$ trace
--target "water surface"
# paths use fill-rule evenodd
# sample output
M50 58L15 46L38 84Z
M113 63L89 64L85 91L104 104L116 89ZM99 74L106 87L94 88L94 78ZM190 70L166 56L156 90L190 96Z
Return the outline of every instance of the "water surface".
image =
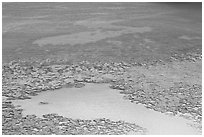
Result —
M85 55L93 57L97 55L101 57L108 56L102 51L111 51L110 56L115 57L115 53L122 58L126 58L127 56L124 51L124 49L131 58L137 58L143 56L156 57L160 55L162 60L167 53L176 50L180 51L197 47L201 49L203 40L199 39L185 40L191 38L202 38L202 3L157 3L147 2L121 3L117 2L111 3L98 2L94 3L74 3L68 2L64 3L60 2L52 3L51 2L45 3L36 2L22 3L14 3L10 2L2 4L2 57L4 62L18 58L24 58L35 57L42 58L46 56L58 55L59 56L68 55L69 57L76 53L77 57L78 58ZM115 41L119 41L122 46L107 42L108 40ZM97 51L93 50L88 53L82 50L89 48L92 43L91 49L97 49ZM155 42L153 43L145 43L146 38ZM184 39L179 39L185 36Z

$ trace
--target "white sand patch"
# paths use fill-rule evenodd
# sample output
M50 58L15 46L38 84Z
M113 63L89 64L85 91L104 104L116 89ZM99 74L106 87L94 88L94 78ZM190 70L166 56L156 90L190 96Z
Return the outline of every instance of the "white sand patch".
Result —
M37 96L32 97L32 99L24 100L17 100L13 101L15 105L21 105L24 110L23 113L24 115L29 114L35 114L40 117L44 114L53 113L57 113L62 116L69 117L76 119L80 118L81 119L109 118L111 120L116 120L114 121L123 120L129 122L134 123L142 127L147 129L149 135L150 134L200 134L197 130L189 125L194 123L192 121L176 116L169 116L146 108L142 105L138 105L131 103L127 100L124 100L118 90L110 89L107 84L88 84L82 88L66 88L58 90L52 91L46 91L41 93ZM39 102L48 102L48 104L41 105Z

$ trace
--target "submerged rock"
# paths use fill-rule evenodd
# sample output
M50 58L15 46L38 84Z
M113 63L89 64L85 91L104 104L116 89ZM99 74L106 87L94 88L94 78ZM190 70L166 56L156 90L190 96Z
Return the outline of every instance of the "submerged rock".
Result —
M77 88L81 88L85 86L85 84L83 83L75 83L74 87Z
M38 103L41 105L45 105L50 103L47 102L42 102L44 101Z
M84 62L68 65L64 64L58 65L51 65L45 66L45 63L38 62L30 67L26 67L17 61L13 61L3 68L2 79L2 95L8 97L7 101L3 100L2 105L2 133L11 135L12 134L68 134L66 135L75 134L125 134L130 130L124 122L117 122L101 119L90 122L86 121L68 120L68 118L61 118L58 116L53 114L49 115L43 115L44 119L32 117L28 117L26 118L21 115L21 110L17 110L8 100L25 99L29 99L29 96L36 96L40 92L64 87L69 88L75 87L76 88L82 88L86 84L82 82L93 83L111 83L111 88L121 90L120 93L125 94L124 98L136 103L142 103L147 107L156 111L163 112L170 112L174 114L180 113L185 114L190 114L194 116L199 120L202 120L202 90L201 85L186 85L182 82L175 83L175 85L168 89L164 89L160 87L152 87L152 91L145 88L146 83L151 81L147 80L148 76L143 75L143 77L139 75L134 78L129 74L125 79L123 73L132 66L124 62L120 63L104 63L106 64L99 63L93 64L89 62ZM199 55L178 55L178 54L173 57L174 60L188 60L194 62L203 58ZM63 126L59 127L59 121L63 120L65 122ZM143 64L139 64L135 67L140 67L147 66ZM38 104L44 105L49 103L43 101ZM142 70L134 73L141 73L147 68L142 68ZM89 124L93 126L81 127L80 125L84 126ZM136 125L128 124L133 126L136 130ZM131 89L131 85L137 85ZM119 123L123 125L119 129ZM31 118L35 123L31 122Z

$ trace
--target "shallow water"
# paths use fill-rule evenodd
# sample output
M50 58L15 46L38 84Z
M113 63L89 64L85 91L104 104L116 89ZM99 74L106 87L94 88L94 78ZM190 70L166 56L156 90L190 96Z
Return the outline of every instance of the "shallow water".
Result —
M57 113L60 115L76 119L85 119L108 118L116 121L119 120L123 120L129 122L134 123L142 127L147 129L148 134L200 134L196 129L189 126L188 124L192 124L192 121L175 116L169 116L146 108L142 105L138 105L131 103L127 100L124 100L118 90L110 89L107 84L88 84L82 88L66 88L58 90L52 91L46 91L39 94L39 95L27 100L19 100L13 101L15 105L20 105L24 109L23 114L34 114L40 117L44 114L53 113ZM47 102L49 104L39 104L40 101Z
M197 38L202 38L202 3L154 3L150 2L121 3L116 2L112 3L103 3L98 2L94 3L72 3L68 2L64 3L10 3L2 3L2 58L4 62L15 60L16 58L27 59L31 57L38 58L43 58L46 56L77 56L89 56L94 58L96 54L101 57L107 56L107 52L102 51L110 51L120 57L126 59L127 56L124 51L124 47L129 57L136 58L143 56L148 56L149 58L166 57L167 52L176 50L185 51L184 49L190 49L193 47L202 47L202 40ZM123 44L118 46L117 43L110 43L109 40L114 41L118 41ZM95 49L88 52L83 50L88 48ZM115 55L111 54L107 58L115 57ZM155 43L148 43L147 39Z
M64 35L49 37L40 39L33 42L33 44L36 44L40 46L49 45L63 45L70 44L68 45L84 44L94 42L96 42L103 39L110 38L118 36L125 34L132 33L142 33L151 31L151 28L149 27L137 27L139 28L131 27L117 27L123 30L113 31L105 31L107 32L98 31L82 32L68 35Z

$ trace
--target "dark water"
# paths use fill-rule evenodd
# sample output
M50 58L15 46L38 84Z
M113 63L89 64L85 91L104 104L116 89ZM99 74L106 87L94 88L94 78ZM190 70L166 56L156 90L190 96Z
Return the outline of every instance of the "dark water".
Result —
M201 47L201 40L193 41L183 41L176 39L180 36L185 35L189 37L201 37L202 19L202 10L201 3L3 3L2 9L3 35L3 60L20 57L36 56L58 54L71 54L68 52L73 52L77 50L76 54L97 54L96 51L93 51L94 47L91 47L91 53L86 53L81 49L80 45L75 49L69 45L54 47L44 48L40 48L34 45L33 41L46 37L71 34L75 33L95 31L99 30L104 31L114 31L123 27L151 27L154 31L143 34L139 34L138 39L135 39L132 33L130 35L126 34L113 38L109 38L112 40L121 41L123 46L126 47L131 46L128 48L127 54L134 50L135 51L131 54L142 53L142 55L151 54L144 47L134 46L132 45L138 45L146 38L156 42L153 46L149 45L154 49L154 45L158 45L163 48L160 48L152 53L156 54L160 53L168 49L169 45L171 45L172 49L182 49L196 47ZM110 51L110 56L116 53L121 55L119 56L126 56L124 49L116 46L117 50L113 49L113 47L99 51L102 55L107 56L105 51ZM106 39L92 44L100 46L107 45ZM100 25L96 26L97 22L102 22L106 22L101 29ZM107 25L112 25L113 27L103 27ZM92 22L94 25L90 25Z

